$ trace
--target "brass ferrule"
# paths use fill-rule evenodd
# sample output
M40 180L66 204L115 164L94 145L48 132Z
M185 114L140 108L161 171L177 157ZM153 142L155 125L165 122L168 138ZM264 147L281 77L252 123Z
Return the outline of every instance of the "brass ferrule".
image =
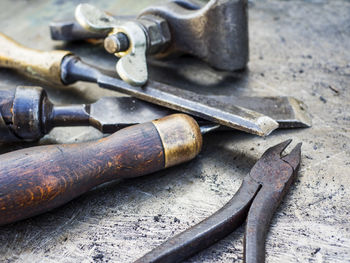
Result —
M161 140L163 144L165 160L165 168L173 166L190 160L197 156L200 151L202 147L202 135L199 127L196 121L191 117L187 115L183 114L175 114L168 116L152 122L155 126L160 136Z

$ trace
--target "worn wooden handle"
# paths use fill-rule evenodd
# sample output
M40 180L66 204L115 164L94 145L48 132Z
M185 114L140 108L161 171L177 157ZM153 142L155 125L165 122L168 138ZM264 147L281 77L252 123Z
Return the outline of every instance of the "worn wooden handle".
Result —
M174 114L156 121L129 127L119 131L108 137L97 141L78 144L41 146L8 153L0 156L0 226L9 223L42 213L59 206L69 201L101 183L120 178L127 178L145 175L176 164L187 161L195 157L201 149L202 139L198 124L189 116L182 114Z
M0 33L0 67L15 69L31 77L53 83L58 84L62 84L61 77L61 65L62 59L71 53L67 51L40 51L28 48L21 45L2 33Z

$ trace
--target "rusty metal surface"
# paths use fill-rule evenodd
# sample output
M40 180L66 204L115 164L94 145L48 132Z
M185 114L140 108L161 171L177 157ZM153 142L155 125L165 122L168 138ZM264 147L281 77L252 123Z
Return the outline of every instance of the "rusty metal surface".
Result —
M81 58L72 54L68 51L42 51L22 46L14 40L1 33L0 38L5 40L4 49L3 53L0 52L0 58L3 56L11 59L5 59L0 66L18 71L18 73L24 73L33 72L32 78L48 81L51 83L70 85L78 81L84 81L93 83L97 83L100 87L124 93L140 99L199 117L214 122L239 130L263 136L267 136L278 127L278 123L269 117L257 112L231 104L226 104L220 101L216 101L213 97L209 99L196 93L152 80L149 80L142 88L131 85L127 81L123 81L115 76L115 71L107 70L92 65L84 62ZM35 59L42 61L45 56L48 60L46 71L41 73L37 68ZM125 56L118 61L117 66L124 61L130 66L134 67L131 62ZM66 54L57 58L55 53ZM2 41L0 41L0 51L3 49ZM51 56L51 52L56 58L52 61ZM23 65L22 60L28 62ZM53 74L47 75L47 71ZM132 56L136 57L136 53ZM57 64L59 67L57 71Z
M184 260L215 243L234 231L234 230L247 219L244 244L244 263L261 263L265 262L265 239L269 229L269 225L275 211L279 205L295 179L300 166L301 156L301 142L288 154L283 153L284 149L291 143L290 139L267 149L253 167L247 176L243 178L243 181L237 193L217 212L201 222L187 230L171 238L135 262L140 263L165 262L169 263L174 262L180 262Z
M62 62L62 82L68 84L74 83L78 80L96 83L102 88L118 91L142 100L149 102L198 117L232 128L261 136L267 136L274 130L278 128L278 123L270 117L248 109L231 104L227 104L205 96L170 85L152 80L149 80L144 86L140 87L134 86L102 71L100 68L92 66L86 63L78 57L72 56L67 56Z
M119 59L116 65L116 70L121 79L132 85L141 86L147 82L148 76L146 54L158 57L167 57L176 54L189 54L201 59L216 69L232 71L246 68L249 54L247 4L247 0L213 0L194 3L190 1L169 1L165 3L159 3L144 10L139 14L137 19L126 21L110 15L97 7L86 3L80 4L75 8L75 20L88 31L109 33L108 37L104 39L105 48L108 52L116 55ZM53 39L81 39L82 35L80 30L75 30L79 26L69 23L54 23L49 26ZM120 44L122 39L128 44L121 48Z
M156 5L146 8L140 15L140 17L150 15L160 16L168 22L171 33L171 43L169 49L165 50L163 54L169 54L173 51L180 51L186 54L190 54L200 58L217 69L231 71L245 68L248 62L249 51L248 32L247 0L213 0L209 1L201 1L196 5L185 5L183 1L174 1L161 5Z
M350 158L349 114L350 38L350 3L344 0L292 1L253 1L249 6L250 44L250 62L247 71L231 74L216 71L193 59L176 60L166 70L175 74L164 74L157 65L149 69L151 75L199 93L208 94L247 96L294 96L307 104L313 118L313 127L309 129L277 131L265 139L237 132L206 135L203 150L199 157L189 163L142 178L104 185L60 208L40 216L11 225L0 228L0 262L132 262L164 241L201 221L215 212L226 203L238 189L244 177L267 147L289 138L303 142L302 163L298 178L273 218L266 242L266 262L349 262L350 236L349 232ZM81 43L65 45L59 42L51 41L47 25L57 14L61 17L74 15L70 12L79 1L42 1L36 0L31 2L2 0L0 4L0 19L1 31L13 38L20 36L23 44L37 49L66 48L85 58L106 68L113 68L116 61L99 46ZM102 96L110 96L118 93L99 89L93 84L77 83L69 90L64 87L60 90L18 76L9 70L0 70L1 85L39 84L47 90L50 98L56 103L90 103ZM186 262L242 262L243 242L243 226L231 235ZM43 139L47 142L71 142L102 137L95 129L77 128L57 128ZM102 0L98 4L103 10L129 15L137 13L157 1L112 1ZM1 145L0 153L19 148L24 145Z
M138 21L144 28L148 40L147 49L147 54L155 54L159 57L164 57L179 52L196 56L202 59L214 67L218 69L231 71L245 68L248 61L249 52L248 47L247 4L247 0L239 0L183 1L175 0L153 5L142 11L138 16ZM101 13L95 6L84 5L77 8L75 15L77 21L70 21L54 22L50 23L50 30L52 39L61 40L77 40L91 38L93 32L100 32L95 38L102 38L107 36L107 33L112 27L127 21L125 17L117 13L115 17ZM106 49L111 53L116 53L113 46L112 50ZM130 21L135 20L135 18L129 18ZM114 42L112 37L109 42ZM126 54L120 54L121 57ZM82 29L82 26L87 29ZM170 36L169 28L171 32Z
M37 141L50 132L53 128L58 127L91 126L98 130L106 135L117 131L128 126L154 120L175 113L175 111L133 98L124 96L104 97L91 104L54 105L48 98L44 89L38 86L18 86L16 87L6 87L0 88L0 115L1 117L0 142L5 143L24 141ZM217 96L213 95L208 97L210 99L222 101L228 105L232 104L246 106L250 109L255 109L259 112L270 117L278 122L280 128L290 128L311 127L311 121L305 111L306 106L302 102L290 97L245 97L237 98L233 96ZM219 127L219 125L197 118L197 121L201 127L205 125L207 129L213 130L214 127ZM228 130L228 127L221 126L219 130Z

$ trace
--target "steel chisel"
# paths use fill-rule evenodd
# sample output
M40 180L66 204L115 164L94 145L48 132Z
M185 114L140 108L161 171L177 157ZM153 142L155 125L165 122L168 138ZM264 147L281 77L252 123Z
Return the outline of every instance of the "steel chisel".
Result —
M278 123L271 118L260 113L241 107L224 103L189 91L182 91L178 88L168 85L150 80L142 87L135 87L117 78L105 74L103 70L85 63L79 58L66 51L51 51L47 52L30 49L22 46L6 36L0 33L0 67L16 69L38 79L49 81L55 83L68 85L78 81L83 81L97 83L100 87L118 91L146 101L179 111L236 129L261 136L266 136L278 127Z
M175 113L173 110L136 99L128 96L120 97L104 97L91 104L54 105L48 98L44 89L40 87L26 86L19 86L15 88L4 87L4 89L0 89L0 142L6 142L35 141L47 134L55 127L72 126L91 126L106 134L110 134L128 126L160 118ZM250 109L254 109L272 118L278 122L280 128L287 128L308 127L310 122L301 102L289 97L247 97L239 98L227 96L214 96L219 100L223 100L240 105L248 105ZM196 121L201 125L207 125L216 126L215 124L196 117ZM226 127L220 126L221 131Z

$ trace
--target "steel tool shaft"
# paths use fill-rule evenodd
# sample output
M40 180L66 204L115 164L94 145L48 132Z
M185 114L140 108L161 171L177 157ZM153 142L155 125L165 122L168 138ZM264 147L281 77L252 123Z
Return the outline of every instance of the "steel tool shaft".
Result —
M72 126L92 126L104 133L113 133L128 126L164 117L176 112L162 107L129 97L105 97L92 104L54 105L48 98L45 91L39 87L19 86L14 89L0 89L0 142L7 142L34 141L38 140L51 131L53 127Z
M179 111L236 129L262 136L266 136L271 132L278 127L278 124L271 118L256 112L240 107L219 102L204 96L200 96L195 93L188 91L181 92L180 89L161 83L150 81L142 88L132 86L114 77L110 77L102 70L82 62L79 58L65 51L42 52L26 48L20 45L2 34L0 34L0 66L19 70L40 79L68 85L78 81L84 81L97 83L100 87L119 91L143 100L173 109Z
M91 126L97 129L103 133L112 133L122 128L132 125L160 118L175 113L175 111L130 97L105 97L92 104L54 105L48 98L45 91L41 87L19 86L14 89L12 88L0 89L0 142L36 141L46 134L50 132L52 128L63 126ZM271 117L277 121L280 127L286 128L305 127L305 122L299 121L296 117L301 110L302 104L294 99L286 97L261 98L247 97L238 99L231 96L212 96L215 98L236 104L249 105L249 108L257 108L259 112ZM217 125L199 118L195 118L200 125ZM226 129L222 125L220 129Z

